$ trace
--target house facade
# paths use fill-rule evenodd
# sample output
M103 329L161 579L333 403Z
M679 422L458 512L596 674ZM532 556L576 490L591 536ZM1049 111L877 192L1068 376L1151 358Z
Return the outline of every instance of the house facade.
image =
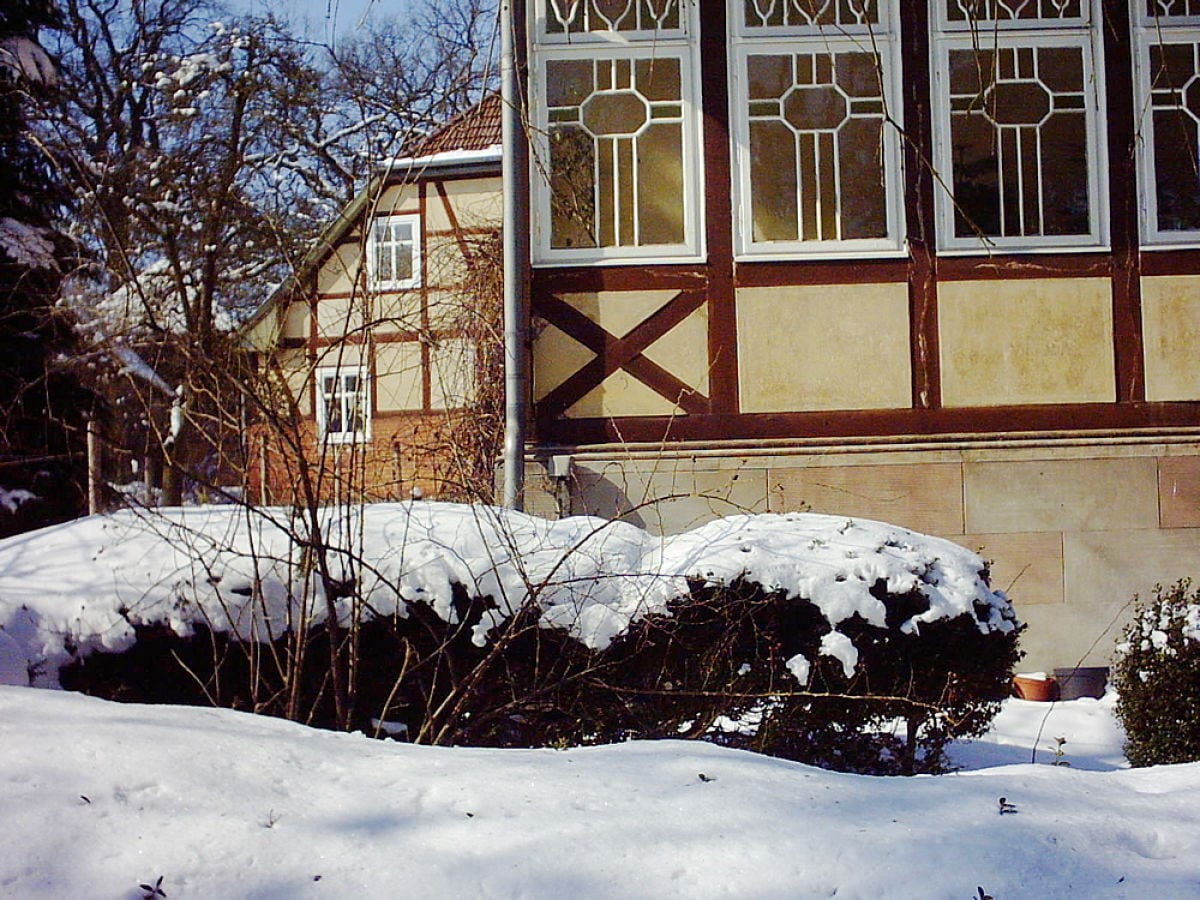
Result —
M255 412L250 491L255 500L271 503L303 502L303 491L318 499L386 500L419 496L471 499L490 490L502 399L498 395L500 304L500 109L498 97L490 97L413 146L402 159L391 160L326 230L289 280L268 299L244 332L261 354L265 396Z
M526 57L532 163L532 434L535 469L527 494L528 509L621 516L668 533L729 512L802 509L890 521L979 549L1030 627L1024 641L1029 668L1107 663L1129 598L1200 570L1200 3L1174 0L517 0Z

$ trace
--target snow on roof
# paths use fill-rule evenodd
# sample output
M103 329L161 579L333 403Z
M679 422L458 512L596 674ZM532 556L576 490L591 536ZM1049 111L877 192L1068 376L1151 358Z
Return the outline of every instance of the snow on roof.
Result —
M384 172L446 166L496 163L501 160L501 138L502 106L500 95L494 93L486 96L474 106L461 112L430 133L405 147L402 155L385 163L383 167Z
M374 615L406 615L410 604L426 604L444 620L455 621L452 588L460 585L469 595L494 598L497 606L475 628L475 642L529 600L540 605L542 626L563 628L590 647L603 647L643 616L668 613L668 603L688 594L690 580L719 585L741 579L813 601L834 630L853 615L883 626L884 606L870 591L880 581L894 594L920 593L929 607L899 626L909 633L925 622L966 614L976 616L981 631L1008 631L1016 626L1007 597L987 585L983 560L959 545L882 523L810 514L739 515L717 520L680 535L658 538L628 523L581 517L552 521L492 507L418 501L325 509L321 514L321 531L332 546L333 577L355 582ZM300 602L314 623L322 620L326 607L320 585L303 564L309 526L295 511L279 508L203 507L122 512L88 518L0 541L0 683L28 684L30 671L49 684L74 652L125 649L133 643L135 625L162 624L185 635L198 623L243 637L278 632L294 619ZM823 652L852 670L858 657L852 645L835 637L823 642ZM350 617L351 601L338 599L339 616Z
M395 171L410 171L458 166L481 165L488 163L499 163L502 159L502 146L496 145L480 149L470 150L448 150L417 157L401 157L390 160L383 165L382 169L386 174Z

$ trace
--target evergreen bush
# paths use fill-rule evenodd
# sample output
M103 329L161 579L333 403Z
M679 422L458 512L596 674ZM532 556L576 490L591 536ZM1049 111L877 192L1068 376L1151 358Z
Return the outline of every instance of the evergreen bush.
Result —
M1165 589L1156 585L1151 601L1135 597L1134 617L1125 629L1118 650L1114 681L1118 696L1116 712L1127 734L1126 757L1134 767L1200 761L1200 589L1193 589L1190 579L1184 579Z

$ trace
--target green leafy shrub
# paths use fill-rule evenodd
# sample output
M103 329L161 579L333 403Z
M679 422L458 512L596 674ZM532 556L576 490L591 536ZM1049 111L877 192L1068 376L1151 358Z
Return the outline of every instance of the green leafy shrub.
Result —
M1200 761L1200 589L1193 590L1190 580L1184 579L1165 589L1156 585L1153 598L1147 602L1135 597L1134 617L1124 632L1118 651L1114 680L1118 695L1116 712L1127 733L1126 756L1134 767Z

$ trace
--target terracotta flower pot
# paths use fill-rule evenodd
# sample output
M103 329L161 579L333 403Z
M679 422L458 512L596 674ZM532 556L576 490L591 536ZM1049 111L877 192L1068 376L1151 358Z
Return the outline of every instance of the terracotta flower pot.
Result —
M1047 702L1055 700L1057 696L1057 683L1053 677L1034 677L1019 675L1013 678L1015 695L1022 699L1040 702Z

